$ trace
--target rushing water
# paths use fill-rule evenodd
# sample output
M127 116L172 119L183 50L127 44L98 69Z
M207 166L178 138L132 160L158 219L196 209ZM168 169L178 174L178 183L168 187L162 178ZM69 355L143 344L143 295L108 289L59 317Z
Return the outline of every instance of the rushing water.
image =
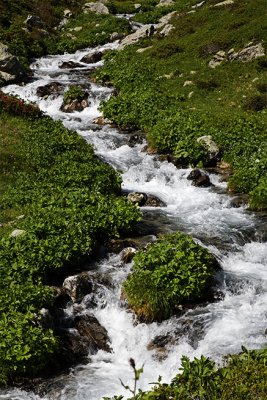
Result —
M17 95L26 100L37 102L42 110L53 118L61 120L66 127L77 130L87 141L93 145L97 154L122 172L124 190L140 191L156 195L166 203L168 207L156 209L145 207L143 210L146 223L159 227L164 232L179 230L190 233L217 257L223 269L218 277L220 290L223 294L222 299L214 303L206 304L185 312L182 316L175 316L160 324L136 324L132 315L123 305L120 299L120 284L129 272L131 265L121 265L120 256L111 254L94 268L112 278L114 283L113 288L104 288L99 300L99 305L92 310L100 322L107 330L111 341L112 353L99 352L88 359L88 364L76 367L67 375L57 378L55 391L48 392L47 398L65 400L99 400L105 395L125 393L118 379L131 386L133 376L128 361L130 357L135 359L138 367L144 364L144 371L140 380L140 387L148 388L150 382L155 382L160 374L167 383L177 373L182 355L198 357L202 354L209 356L219 362L224 354L240 351L242 345L251 348L261 348L266 342L265 331L267 327L267 246L264 240L264 221L243 207L235 208L231 206L231 198L226 192L226 184L220 182L219 176L211 174L210 178L214 186L210 188L196 188L186 178L191 169L178 169L171 163L159 161L156 156L148 155L144 150L145 143L129 146L129 134L124 134L108 125L99 128L92 120L102 115L98 109L100 101L109 97L112 90L93 83L89 83L87 77L90 69L101 66L102 62L90 65L84 64L79 68L68 70L59 69L59 65L64 61L79 61L90 49L74 53L42 58L33 63L34 81L24 86L12 85L4 90ZM66 114L59 110L64 96L50 96L46 99L40 99L36 94L37 88L53 81L63 83L67 89L70 84L81 83L88 86L91 105L83 111ZM37 396L14 389L0 393L0 399L23 400L40 398ZM152 339L161 335L167 339L164 351L148 346ZM93 50L98 51L117 47L116 42ZM90 303L86 296L81 305L85 313ZM72 313L74 307L69 307L65 312Z

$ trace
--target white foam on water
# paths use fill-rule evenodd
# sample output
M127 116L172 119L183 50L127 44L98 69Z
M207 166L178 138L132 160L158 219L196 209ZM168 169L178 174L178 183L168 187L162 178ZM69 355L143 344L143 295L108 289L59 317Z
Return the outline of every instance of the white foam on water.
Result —
M231 245L231 250L222 251L214 245L206 245L220 259L224 274L220 285L224 298L218 302L200 306L188 311L181 317L173 317L161 323L137 324L132 314L122 305L120 283L126 278L130 266L120 267L118 261L118 256L112 256L101 262L98 269L112 275L116 288L105 290L105 308L102 302L97 309L91 310L107 330L110 338L112 353L101 352L89 357L88 364L75 368L68 376L61 377L65 387L59 394L58 399L67 400L100 400L104 395L125 394L119 378L132 388L133 374L128 361L130 357L135 359L138 368L144 364L144 372L141 376L139 386L147 390L160 374L167 383L178 371L183 354L191 358L198 357L202 354L213 358L219 362L222 355L240 351L242 345L252 348L261 348L267 340L264 333L267 325L266 305L267 297L267 243L246 242L246 233L255 228L255 216L243 207L235 208L231 206L229 196L221 192L227 187L216 175L209 175L215 187L205 188L196 188L186 179L191 169L178 169L171 163L158 161L157 157L144 152L144 143L133 147L129 146L129 135L120 133L117 129L107 126L95 129L90 126L95 118L101 115L99 108L100 101L110 96L111 90L91 83L89 100L92 104L83 111L67 114L59 111L64 96L49 97L45 100L38 98L36 91L38 87L53 81L64 83L67 87L80 78L71 71L57 69L63 61L71 61L80 62L81 58L93 49L86 49L72 54L45 57L38 60L32 65L37 80L24 86L13 85L3 88L5 92L15 94L26 100L37 102L43 111L54 118L62 121L66 127L77 130L94 147L97 154L122 172L123 188L128 191L140 191L156 195L167 204L160 210L178 230L180 227L196 236L211 238L215 237L226 243ZM189 323L189 332L185 331L167 345L165 357L159 357L156 349L148 350L148 344L157 336L168 335L182 328L184 323ZM0 392L0 400L14 400L39 399L35 395L15 390ZM94 49L94 51L116 48L116 43ZM82 304L86 309L86 300ZM55 79L53 73L58 73Z

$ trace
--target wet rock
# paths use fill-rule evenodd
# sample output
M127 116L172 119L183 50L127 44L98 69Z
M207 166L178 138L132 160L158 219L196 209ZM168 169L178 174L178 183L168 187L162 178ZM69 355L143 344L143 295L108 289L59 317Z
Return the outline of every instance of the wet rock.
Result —
M85 3L83 7L83 12L86 13L90 13L90 12L98 14L109 14L109 10L108 9L105 5L100 2L96 2L94 3Z
M128 141L128 145L131 147L133 147L137 144L142 144L144 140L145 136L144 134L131 134Z
M127 199L127 200L133 204L140 206L144 206L146 202L148 197L145 193L132 192L128 194Z
M76 365L76 364L86 360L89 354L95 354L99 349L109 352L111 351L107 331L92 314L83 314L75 317L71 324L70 329L66 330L60 335L61 351L59 356L62 362L66 365Z
M114 42L112 41L114 41L123 39L125 35L122 34L117 32L113 32L110 36L110 41Z
M39 316L39 321L38 321L40 325L43 329L54 329L55 327L54 319L49 310L44 308L43 307L40 311Z
M157 197L153 195L148 195L147 198L147 202L146 200L145 206L152 207L166 207L166 203L165 203Z
M60 65L59 66L60 69L72 69L84 67L82 64L72 61L66 61L64 62Z
M147 348L150 351L156 351L156 352L153 357L154 358L159 361L162 361L167 358L169 352L168 347L169 343L174 343L172 336L167 334L168 335L159 335L154 338L151 342L148 343Z
M144 206L153 207L165 207L166 205L164 202L157 197L153 195L148 194L139 192L132 192L127 195L128 202L129 201L134 204L139 206L140 207Z
M76 99L76 100L71 101L70 103L64 104L61 106L60 110L67 113L71 113L76 111L80 112L84 110L85 108L89 106L90 103L89 103L87 99L79 100Z
M136 253L136 249L133 247L126 247L128 248L124 248L121 253L121 259L123 263L129 263L131 262L133 258Z
M88 343L89 350L91 354L95 353L100 349L109 352L111 351L110 347L108 343L109 341L108 334L106 330L99 322L94 315L89 314L85 315L82 315L75 317L73 327L76 328L79 334L83 339L84 343Z
M170 343L171 337L170 335L159 335L157 336L151 340L147 346L148 350L158 349L159 348L163 348Z
M103 55L103 53L99 51L93 53L89 53L83 57L80 61L84 63L90 64L92 63L96 63L102 59Z
M60 309L64 309L67 305L68 303L72 301L72 299L69 294L65 291L63 290L59 290L59 291L56 295L54 299L54 307Z
M93 283L91 277L85 272L78 275L72 276L71 276L65 279L62 286L63 286L64 292L68 294L73 301L79 301L86 295L92 292L93 288Z
M235 197L231 200L230 205L235 208L238 208L243 206L248 205L249 201L249 195L245 194L243 194Z
M52 95L58 95L63 94L64 90L64 85L58 82L52 82L42 86L38 87L36 92L37 96L42 97L44 97Z
M19 61L15 56L11 54L7 46L1 43L0 42L0 84L2 83L1 82L7 84L5 83L19 82L26 78L26 73L23 67Z
M136 249L142 249L146 247L148 243L150 243L154 241L155 240L155 236L151 235L147 235L145 236L141 236L133 238L121 239L111 239L108 244L108 250L114 253L120 253L123 249L128 247L132 247Z
M112 124L112 121L108 119L101 116L102 117L98 117L93 120L93 123L101 126L108 124Z
M209 176L200 170L198 169L193 169L187 177L188 180L192 180L192 185L199 187L207 187L211 186L211 184Z

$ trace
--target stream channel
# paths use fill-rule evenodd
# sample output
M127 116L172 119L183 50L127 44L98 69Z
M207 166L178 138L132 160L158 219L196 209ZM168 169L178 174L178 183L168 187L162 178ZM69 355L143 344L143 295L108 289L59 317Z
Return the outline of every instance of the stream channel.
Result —
M101 100L109 99L112 89L87 81L91 70L102 65L102 61L92 64L81 63L80 68L62 69L58 67L64 61L73 61L77 63L89 52L104 51L118 46L117 42L107 45L63 55L49 56L36 60L31 67L34 73L34 79L26 85L12 85L5 88L5 92L17 95L26 100L37 103L44 112L53 118L61 121L68 128L76 130L85 140L92 144L97 154L115 168L122 172L124 190L150 193L158 197L166 203L167 207L142 207L145 225L150 227L151 233L181 231L192 234L197 241L208 248L219 260L222 270L218 276L221 299L216 302L203 304L180 315L171 318L161 323L136 324L133 316L120 301L120 285L131 269L131 264L122 265L120 255L112 254L95 264L93 268L106 274L113 282L113 287L103 287L97 299L97 305L91 310L87 295L80 304L81 313L92 312L108 332L112 349L111 354L100 350L97 354L88 356L88 364L78 366L55 379L45 398L65 400L100 400L103 396L126 393L119 380L133 387L133 375L129 362L130 357L135 360L138 368L144 364L144 371L139 382L139 387L146 389L161 376L163 381L168 382L178 372L182 355L186 355L192 359L205 354L220 363L223 355L240 351L242 344L250 349L263 347L266 342L267 314L267 263L266 216L249 212L244 206L236 207L232 206L233 195L227 194L226 183L220 181L220 175L209 174L213 186L209 188L196 188L186 179L191 169L177 169L173 164L166 161L161 162L156 155L150 155L145 152L145 142L129 146L129 133L123 133L109 125L100 126L92 121L102 115L98 108ZM67 113L59 111L64 95L52 96L42 99L36 95L37 88L54 81L64 84L66 90L70 84L82 84L88 88L90 105L81 112ZM18 400L39 399L38 395L11 388L0 393L0 400ZM156 337L163 337L166 342L161 350L147 345ZM66 310L67 315L75 311L72 304Z

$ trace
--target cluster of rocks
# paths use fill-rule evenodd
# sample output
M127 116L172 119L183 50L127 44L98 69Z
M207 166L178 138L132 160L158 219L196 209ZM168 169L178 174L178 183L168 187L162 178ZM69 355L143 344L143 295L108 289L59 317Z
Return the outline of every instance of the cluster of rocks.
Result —
M158 24L147 24L140 27L137 30L131 34L127 36L122 40L118 49L121 50L126 46L134 44L138 42L143 38L152 36L156 33L158 33L162 36L168 36L174 28L174 26L170 23L171 19L178 13L175 11L170 13L169 13L161 18L160 19Z
M210 61L209 63L209 67L214 68L215 68L221 64L222 62L238 60L245 62L249 62L260 57L266 56L265 55L265 51L263 46L262 43L254 44L253 42L249 42L243 49L239 51L235 51L234 48L231 49L227 51L221 50L216 53Z
M166 207L166 204L161 200L157 197L153 195L140 192L132 192L127 195L127 200L133 204L136 205L140 207L144 206L151 207Z
M89 94L86 92L84 92L84 94L82 98L78 98L71 100L63 100L63 102L60 108L60 110L66 113L80 112L84 110L85 108L89 107L90 103L88 99Z
M26 79L26 74L25 70L22 65L18 59L18 58L11 54L9 47L2 43L0 43L0 84L8 84L14 82L20 82Z
M52 95L56 97L64 92L64 85L58 82L54 81L51 82L43 86L40 86L38 87L36 92L37 96L45 99Z

